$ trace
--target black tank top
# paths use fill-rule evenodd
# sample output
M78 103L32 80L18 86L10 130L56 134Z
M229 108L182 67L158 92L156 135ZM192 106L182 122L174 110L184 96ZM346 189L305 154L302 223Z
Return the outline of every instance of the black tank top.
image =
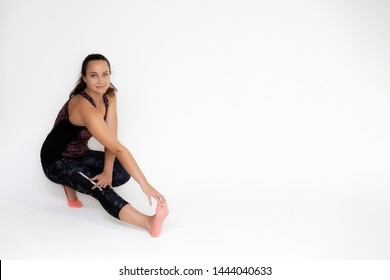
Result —
M44 168L59 160L64 157L67 158L77 158L85 154L89 150L88 145L88 141L92 136L86 127L73 125L69 120L68 106L71 99L69 99L63 106L58 114L53 127L51 131L46 138L41 149L41 163ZM96 108L96 105L92 98L84 91L79 94L85 98ZM108 105L108 100L105 94L103 98L106 110L104 118L106 117Z

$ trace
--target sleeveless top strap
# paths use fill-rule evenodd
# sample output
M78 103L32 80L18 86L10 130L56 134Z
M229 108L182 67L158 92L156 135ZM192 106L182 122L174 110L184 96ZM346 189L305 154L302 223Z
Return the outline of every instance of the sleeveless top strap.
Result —
M84 91L83 91L79 93L81 94L80 95L87 99L96 109L96 105L93 99Z

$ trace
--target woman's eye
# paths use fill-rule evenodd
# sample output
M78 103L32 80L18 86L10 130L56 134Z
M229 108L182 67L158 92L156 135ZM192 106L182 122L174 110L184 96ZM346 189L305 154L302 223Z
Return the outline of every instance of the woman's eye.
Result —
M97 76L94 74L92 74L91 77L94 78Z

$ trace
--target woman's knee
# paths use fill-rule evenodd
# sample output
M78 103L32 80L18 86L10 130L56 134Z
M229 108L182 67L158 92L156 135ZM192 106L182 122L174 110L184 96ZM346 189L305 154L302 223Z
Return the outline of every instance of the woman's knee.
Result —
M118 186L122 185L126 183L130 180L131 176L130 175L123 167L117 159L116 159L114 164L113 179L113 186Z
M113 179L113 187L120 186L126 183L130 180L131 176L125 171L123 172L122 172L114 174Z

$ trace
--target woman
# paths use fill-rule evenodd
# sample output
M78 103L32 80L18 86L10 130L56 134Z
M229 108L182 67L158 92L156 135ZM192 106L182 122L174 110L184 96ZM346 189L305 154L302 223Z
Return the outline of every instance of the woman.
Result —
M69 206L78 208L83 206L77 197L76 191L90 195L97 199L108 213L121 220L144 228L154 237L159 236L163 222L169 211L164 196L151 186L140 169L129 150L118 141L117 134L116 90L110 80L111 72L110 62L101 54L91 54L85 58L82 65L81 76L68 100L59 112L53 128L46 138L41 150L41 159L43 170L48 179L56 183L63 185ZM134 178L148 198L150 206L153 198L157 200L156 215L148 216L138 211L116 193L112 188L124 184L130 179L130 175ZM91 136L95 137L105 148L104 152L89 150L87 143Z

